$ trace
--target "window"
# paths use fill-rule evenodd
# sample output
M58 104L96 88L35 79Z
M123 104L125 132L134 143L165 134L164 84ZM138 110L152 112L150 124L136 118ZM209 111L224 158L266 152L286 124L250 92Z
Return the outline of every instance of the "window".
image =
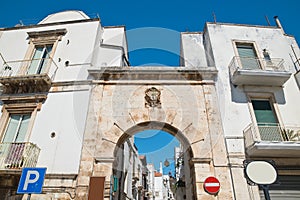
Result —
M13 143L26 142L29 140L31 131L33 127L34 121L37 113L41 108L42 103L30 102L34 99L28 99L28 102L15 104L8 101L3 105L1 118L0 119L0 143ZM33 100L38 101L38 98Z
M251 100L251 101L254 112L258 129L260 134L261 140L272 141L282 141L281 131L280 128L276 114L271 104L270 100L264 99L260 99L256 100Z
M39 74L48 73L50 71L50 65L53 61L52 62L52 58L57 47L59 41L61 41L63 36L67 33L67 29L55 29L57 30L52 30L33 32L28 32L29 43L29 47L26 53L24 61L25 60L30 62L24 62L24 63L21 67L20 73L23 75L24 74ZM54 65L52 68L55 68ZM56 70L52 69L52 71Z
M243 69L247 69L251 70L260 69L260 65L257 54L255 50L254 45L253 43L236 43L237 52L240 59L241 64Z
M16 103L12 100L4 101L4 104L2 108L2 114L0 120L0 139L1 143L0 146L2 152L0 155L0 159L4 165L6 169L16 169L24 167L31 167L36 165L40 149L35 145L30 142L30 136L34 121L38 111L40 110L42 103L35 102L39 99L28 99L26 102Z
M31 62L28 68L27 73L28 74L40 74L45 73L47 68L47 64L49 63L50 54L52 50L53 45L51 44L47 44L49 45L35 46L35 47Z
M31 116L31 114L11 114L9 118L9 119L4 136L3 140L3 144L4 143L23 142L25 140L28 127Z

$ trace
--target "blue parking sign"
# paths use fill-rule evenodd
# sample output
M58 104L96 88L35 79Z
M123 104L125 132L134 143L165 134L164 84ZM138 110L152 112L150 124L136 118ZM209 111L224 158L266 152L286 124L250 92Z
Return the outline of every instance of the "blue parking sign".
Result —
M23 168L17 191L18 194L31 194L33 193L38 194L42 193L42 189L46 171L46 168Z

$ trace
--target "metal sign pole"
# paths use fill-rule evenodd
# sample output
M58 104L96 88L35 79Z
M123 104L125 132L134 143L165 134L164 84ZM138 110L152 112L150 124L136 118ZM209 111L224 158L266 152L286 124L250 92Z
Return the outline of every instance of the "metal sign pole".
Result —
M31 193L29 193L27 197L27 200L30 200L31 198Z
M271 200L269 192L269 185L259 185L262 187L264 194L266 200Z

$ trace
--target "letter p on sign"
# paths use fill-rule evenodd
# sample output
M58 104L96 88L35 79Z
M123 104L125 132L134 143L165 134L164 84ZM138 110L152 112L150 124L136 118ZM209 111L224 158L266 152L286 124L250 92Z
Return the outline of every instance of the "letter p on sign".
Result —
M17 193L19 194L23 194L25 193L30 194L34 193L38 194L42 192L42 189L45 175L46 171L46 168L23 168L21 177L20 179L18 188Z

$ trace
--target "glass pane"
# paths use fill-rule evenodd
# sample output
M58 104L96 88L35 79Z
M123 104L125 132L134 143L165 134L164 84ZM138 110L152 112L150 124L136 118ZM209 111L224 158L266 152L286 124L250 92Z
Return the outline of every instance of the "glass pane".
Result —
M45 73L47 68L47 63L48 65L49 61L50 54L52 50L52 45L46 45L44 53L42 57L42 63L39 65L41 66L38 72L37 72L38 74Z
M20 118L21 118L21 115L11 115L9 120L7 128L5 134L3 141L4 142L14 142L15 137L17 130Z
M31 63L28 69L27 74L36 74L38 70L40 65L40 60L41 62L40 58L42 58L43 51L44 47L36 47L35 50L34 55L33 55Z
M47 58L49 58L49 56L51 53L53 45L52 44L50 45L46 45Z
M20 125L19 130L17 134L17 136L15 140L15 142L24 142L25 140L26 133L28 128L29 120L30 122L30 117L31 115L29 114L27 115L23 115L23 117Z

